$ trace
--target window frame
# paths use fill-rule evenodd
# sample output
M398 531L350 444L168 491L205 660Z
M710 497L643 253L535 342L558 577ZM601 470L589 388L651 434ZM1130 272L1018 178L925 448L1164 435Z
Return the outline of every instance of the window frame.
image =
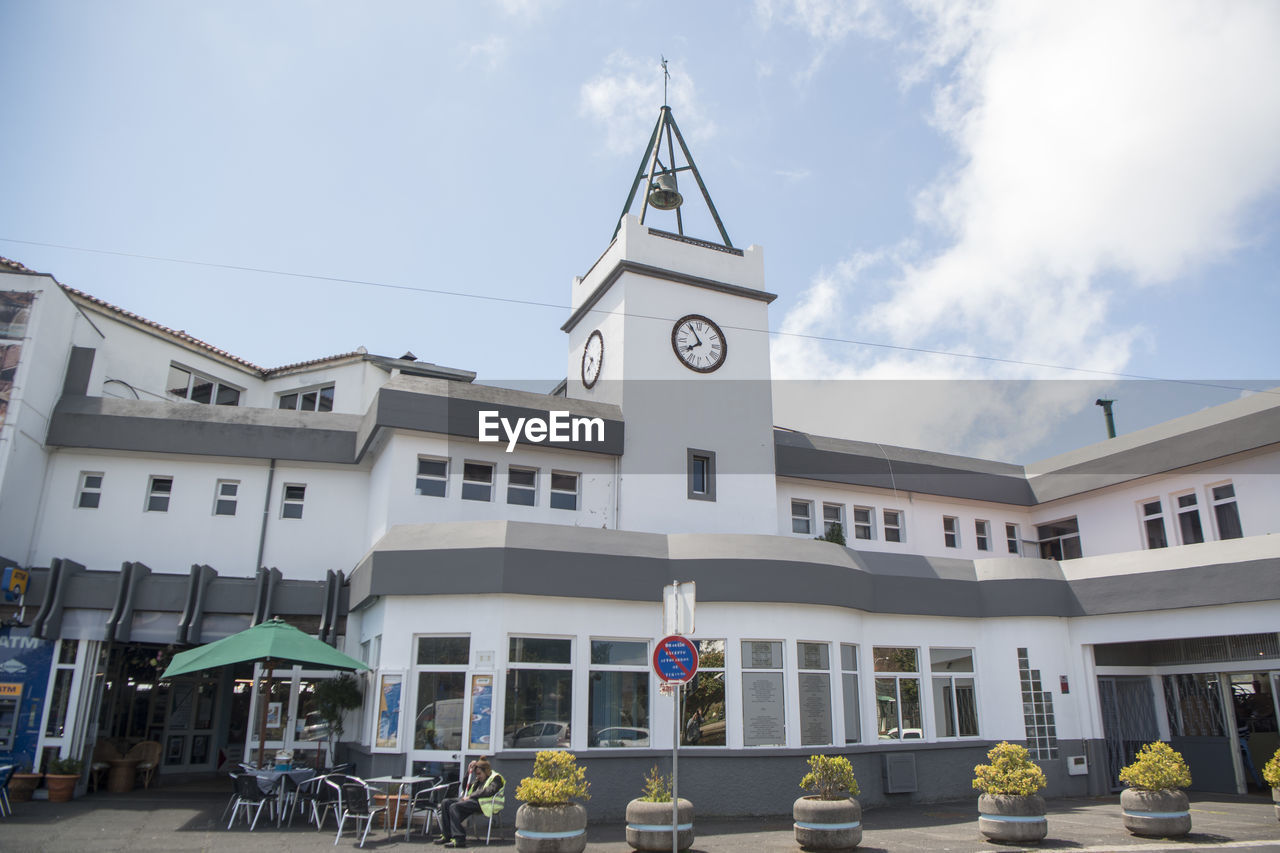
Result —
M275 410L321 413L333 412L336 401L336 381L328 381L275 393ZM315 408L304 408L302 404L306 396L313 393L316 395ZM294 405L285 407L282 403L289 397L294 397ZM321 408L321 402L326 398L325 391L329 391L328 398L328 408Z
M507 633L506 640L502 719L502 749L534 752L546 749L573 750L572 735L578 728L574 721L577 662L577 637L573 635L563 635L524 633ZM568 720L536 720L519 725L512 724L512 737L522 728L533 723L562 722L566 724L566 739L570 743L563 746L506 746L506 726L508 722L508 711L507 702L513 670L531 670L563 673L568 676L569 692L565 706L568 710ZM569 662L543 662L513 661L511 655L511 640L560 640L569 642Z
M713 678L718 674L720 701L723 710L722 729L723 744L701 743L701 725L697 726L698 740L689 742L688 737L693 719L687 716L687 692L686 702L682 703L679 736L681 749L691 748L715 750L728 748L730 744L728 735L729 719L729 683L727 675L730 645L732 641L726 637L688 637L695 645L699 654L699 667L692 680L685 688L696 687L701 678ZM705 644L713 645L718 643L723 662L718 666L708 666L703 664L711 650Z
M74 504L75 509L100 509L105 473L99 471L81 471ZM96 486L89 486L88 479L92 477L96 477L98 481ZM89 496L95 498L90 505L86 505L85 500Z
M469 681L473 636L465 632L429 632L412 634L409 676L401 690L412 690L412 703L402 698L402 704L412 709L413 719L408 732L409 739L408 752L419 753L458 752L467 745L470 729L468 718L470 712ZM463 705L460 714L462 725L459 734L459 747L417 747L418 718L424 711L419 705L421 675L426 674L449 674L462 673L463 681L461 701ZM466 662L458 663L421 663L420 658L421 653L420 642L424 639L466 639L468 646ZM362 643L362 652L367 653L364 648Z
M1037 555L1042 559L1051 559L1057 561L1080 558L1084 556L1082 534L1080 530L1078 515L1074 515L1036 524L1036 537ZM1075 524L1075 530L1068 533L1051 536L1045 536L1043 531L1048 528L1064 525L1069 522ZM1076 549L1079 553L1071 556L1067 555L1066 543L1074 539L1076 543ZM1052 553L1056 542L1057 554Z
M549 477L550 492L549 507L553 509L576 512L581 506L582 477L581 472L573 472L557 469L552 469ZM556 477L572 477L574 481L574 488L572 492L562 489L557 489L555 483ZM557 497L557 496L573 495L573 507L557 506Z
M451 466L449 457L441 457L425 455L418 455L414 481L414 496L447 498L449 494L449 475ZM431 474L422 474L422 467L424 462L431 463L441 463L445 467L442 475L438 476ZM440 484L441 491L439 495L429 492L424 492L422 488L422 481Z
M874 508L866 505L854 505L853 510L853 540L875 541L875 526L876 516ZM865 522L859 520L859 513L865 513L866 518Z
M149 475L147 492L144 502L144 512L168 513L170 507L173 493L174 477L170 475ZM159 507L153 506L153 501L163 499L163 506ZM157 485L162 482L167 482L167 488L157 490Z
M796 535L813 535L813 501L796 498L790 498L791 507L792 533ZM798 521L804 521L804 530L798 530L797 526ZM797 506L804 508L804 515L797 514Z
M849 529L845 522L845 505L842 503L824 502L822 504L823 517L822 522L823 537L832 535L833 525L839 525L842 533L847 538ZM832 519L828 517L828 510L835 510L836 518Z
M958 549L961 547L961 540L959 530L959 518L956 516L950 516L944 515L942 517L945 548Z
M744 749L758 749L783 748L787 746L788 732L787 707L788 703L787 672L787 641L783 639L769 638L741 637L738 642L739 660L739 684L741 691L742 709L741 713L745 716L747 705L747 672L759 674L777 674L780 678L780 686L776 693L779 698L779 709L781 713L781 742L762 743L748 743L748 732L745 725L742 735L742 744ZM776 666L751 666L745 647L746 643L777 645L778 661Z
M1016 556L1022 556L1022 547L1020 529L1020 525L1017 523L1005 522L1005 535L1007 552L1011 555Z
M991 540L991 526L989 520L981 519L975 519L974 523L975 533L975 546L979 551L988 552L993 552L993 544Z
M872 645L873 685L876 697L876 730L877 742L902 743L911 740L925 741L926 717L924 703L924 673L922 669L921 646ZM897 737L890 737L879 733L882 720L879 704L880 686L875 683L883 680L894 680L894 700ZM903 714L902 681L906 680L916 682L916 712L919 716L919 738L907 738L903 736L907 730L904 724ZM881 670L877 664L881 656L876 652L883 650L912 650L915 654L915 669L910 671Z
M838 646L842 697L842 733L845 745L863 742L862 730L859 666L860 644L840 642ZM851 649L852 668L845 667L845 648ZM851 718L855 727L854 736L850 737L849 725Z
M1227 539L1244 538L1243 522L1239 510L1239 497L1234 487L1234 481L1228 480L1209 484L1205 488L1214 533L1218 541L1223 541ZM1219 507L1231 506L1234 519L1239 535L1226 537L1222 536L1222 526L1219 514ZM1224 487L1231 488L1231 495L1226 498L1217 498L1215 491Z
M905 518L902 510L896 509L882 508L882 517L883 541L901 544L906 542L905 524ZM891 525L888 518L891 513L895 515L895 523ZM889 530L894 530L897 538L891 538L889 534Z
M619 749L650 748L653 742L653 695L651 669L652 644L649 638L598 636L588 637L588 678L587 745L589 749ZM645 724L631 724L625 728L646 729L649 733L645 743L619 746L599 746L596 734L592 730L592 712L596 704L592 700L592 692L598 682L594 674L606 672L643 674L644 678L640 680L646 692L644 700ZM596 642L636 643L644 646L645 651L640 664L594 663L594 651ZM592 740L597 740L596 745L592 745ZM614 726L603 726L603 730Z
M165 393L166 397L189 402L199 405L212 405L239 406L241 398L246 389L220 379L200 370L188 366L180 362L170 361L168 373L166 377ZM210 398L207 402L193 399L193 395L198 379L210 382ZM188 375L184 394L175 394L172 386L173 373L176 369ZM235 392L235 402L228 403L218 402L224 388Z
M716 489L716 453L712 451L688 448L686 452L687 486L687 499L713 502L717 500ZM703 490L696 489L696 468L700 462L703 467Z
M303 483L287 483L282 483L280 513L280 519L301 520L304 514L305 499L307 484ZM290 489L302 489L301 497L290 497ZM297 515L290 514L290 508L297 507Z
M218 479L215 483L215 488L212 513L216 517L236 517L238 506L240 480L224 479ZM224 486L234 486L234 492L229 497L223 494ZM231 512L221 512L221 505L228 502L231 506Z
M836 730L832 672L833 668L833 645L830 641L797 639L794 643L796 658L796 685L798 707L797 722L797 735L801 747L829 747L835 745ZM802 686L806 676L826 677L825 695L827 716L827 739L823 741L806 741L804 735L805 730L804 713L805 704L803 700L805 692ZM816 646L826 650L827 663L826 668L806 666L802 646Z
M514 506L536 507L537 503L540 470L536 467L520 465L507 465L507 483L506 504ZM530 485L512 483L512 475L517 472L521 474L532 474L533 483ZM522 495L526 494L530 497L528 503L512 500L513 489L517 493Z
M462 478L462 484L460 492L460 499L466 501L492 503L494 496L494 488L496 484L496 464L488 461L471 459L463 461ZM488 481L471 479L468 473L468 467L483 468L488 470ZM485 490L485 497L468 497L468 487L472 488L473 495L481 485Z
M1177 535L1177 541L1178 545L1199 544L1207 541L1203 518L1200 511L1199 494L1193 489L1170 494L1171 509L1174 513L1174 518ZM1199 538L1193 541L1187 541L1184 529L1184 516L1194 520L1190 521L1198 530ZM1192 504L1184 506L1182 502L1188 497Z
M966 646L929 646L928 650L930 659L929 675L930 695L933 706L934 739L944 741L972 740L981 738L981 709L977 673L976 648ZM973 734L961 734L960 712L956 682L957 678L972 681L974 726L976 730ZM949 682L953 699L950 717L950 722L956 732L956 735L947 735L944 730L938 729L938 716L940 711L935 700L936 692L936 684L941 681ZM937 671L933 658L933 651L968 651L971 662L971 670Z
M1144 551L1169 547L1169 542L1164 501L1158 496L1138 500L1135 505L1139 520L1139 530ZM1152 544L1151 529L1152 522L1158 522L1161 541L1159 545ZM1149 507L1154 504L1158 510L1154 513L1149 512Z

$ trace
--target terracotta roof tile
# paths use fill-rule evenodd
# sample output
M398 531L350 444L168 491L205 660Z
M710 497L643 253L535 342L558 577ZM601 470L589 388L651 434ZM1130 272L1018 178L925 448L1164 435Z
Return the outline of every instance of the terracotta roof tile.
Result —
M16 261L0 256L0 267L11 271L31 273L36 272Z

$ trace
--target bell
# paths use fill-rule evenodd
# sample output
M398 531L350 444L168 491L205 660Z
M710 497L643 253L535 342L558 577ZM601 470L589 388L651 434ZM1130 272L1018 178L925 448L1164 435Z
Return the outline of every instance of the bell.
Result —
M649 193L648 202L652 207L661 210L673 210L679 207L683 201L681 194L677 191L675 173L665 172L657 175Z

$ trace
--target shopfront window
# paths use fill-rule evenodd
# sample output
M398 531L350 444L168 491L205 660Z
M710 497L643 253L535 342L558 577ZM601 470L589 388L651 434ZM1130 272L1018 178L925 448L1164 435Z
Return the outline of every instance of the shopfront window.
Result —
M510 637L509 647L504 720L504 746L519 749L545 749L568 748L570 744L572 713L572 640L535 637Z
M944 648L930 648L930 655L935 723L935 735L940 738L975 737L979 736L973 653L972 649Z
M878 740L923 740L923 728L920 697L919 660L918 649L907 647L873 647L877 717Z
M648 747L650 743L649 714L649 673L648 642L644 640L591 640L591 668L589 689L588 746L607 748Z
M726 746L725 659L725 639L704 639L694 641L699 653L699 667L694 677L684 687L683 713L681 728L681 746Z
M470 659L470 638L466 636L423 636L417 638L415 663L416 699L413 733L413 748L419 750L461 750L466 710L466 668Z

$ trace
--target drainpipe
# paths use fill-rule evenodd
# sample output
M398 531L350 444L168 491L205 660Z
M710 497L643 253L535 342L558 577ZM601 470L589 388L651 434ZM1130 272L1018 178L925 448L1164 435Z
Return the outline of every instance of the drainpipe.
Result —
M255 572L263 565L263 561L267 529L276 463L277 459L273 458L270 461L264 505L257 556L254 568Z
M1112 406L1115 401L1112 399L1100 398L1095 401L1095 405L1102 407L1104 412L1107 430L1109 439L1116 437L1116 432L1114 419L1112 410Z

